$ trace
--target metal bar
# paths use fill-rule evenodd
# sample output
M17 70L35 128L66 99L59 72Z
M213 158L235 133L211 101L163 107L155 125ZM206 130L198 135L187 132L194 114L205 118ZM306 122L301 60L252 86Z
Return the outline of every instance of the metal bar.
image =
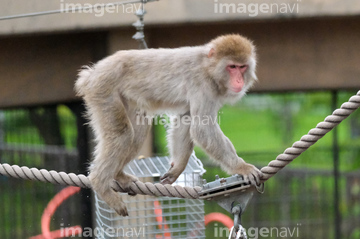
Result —
M74 103L68 105L76 117L77 133L77 148L79 157L78 158L78 169L80 173L87 175L88 167L87 168L88 160L90 157L90 146L89 144L90 140L89 129L87 125L87 120L84 116L85 108L82 103ZM81 224L82 228L92 228L93 220L92 206L93 202L92 198L91 189L82 188L80 192L81 210L82 215L88 215L81 217ZM93 238L92 236L88 238Z
M333 136L332 140L333 146L333 164L334 186L334 217L335 215L334 222L334 228L335 238L337 239L341 239L341 218L340 207L339 182L339 178L340 174L339 171L339 153L338 134L338 130L336 126L333 130ZM337 109L337 102L338 92L336 91L332 91L332 109L335 110Z

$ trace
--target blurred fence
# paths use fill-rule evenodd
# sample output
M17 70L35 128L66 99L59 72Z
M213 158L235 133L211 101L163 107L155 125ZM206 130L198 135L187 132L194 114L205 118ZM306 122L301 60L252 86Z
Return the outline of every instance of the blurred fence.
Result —
M82 167L79 160L79 153L77 149L78 140L77 137L78 132L76 115L68 107L56 105L51 106L0 111L0 162L5 163L31 167L42 168L59 171L79 173ZM22 239L41 234L41 217L45 208L50 200L64 187L62 186L22 180L0 176L0 238L11 239ZM84 191L74 196L64 202L56 211L51 222L50 230L55 230L74 225L79 225L83 224L85 218L91 218L91 210L88 215L83 215L83 207L85 207L83 201Z
M243 215L242 221L244 226L248 231L248 238L314 238L321 239L338 238L355 239L360 238L360 170L348 173L342 173L338 176L339 188L339 202L336 202L335 195L335 180L334 171L328 170L316 170L308 168L285 168L272 178L265 183L265 194L256 194ZM221 224L213 223L207 227L207 238L225 238L227 230ZM232 216L213 202L205 202L205 213L216 211L222 212L230 216ZM211 172L213 166L208 165L204 168ZM245 158L257 157L257 154L248 155ZM339 204L340 215L336 213L337 204ZM333 162L329 157L329 165ZM339 223L339 228L335 227L336 223ZM306 157L312 157L310 152ZM352 151L357 152L358 148ZM340 233L340 237L335 236Z
M286 230L281 238L336 238L336 230L335 223L340 223L340 234L342 238L359 238L360 226L360 212L358 211L360 204L360 172L345 174L341 174L339 178L340 192L340 218L338 218L335 210L336 206L334 187L334 176L332 171L325 171L305 169L287 169L277 175L266 184L266 193L263 195L258 195L251 204L245 217L249 218L249 227L264 228L276 227L279 231ZM291 236L290 232L296 231L295 235ZM269 238L278 237L276 234Z
M55 195L59 191L65 187L38 182L26 181L0 176L0 238L26 238L41 234L41 216L47 204ZM53 169L63 171L71 171L70 165L74 165L77 159L76 154L63 148L45 147L38 149L23 145L24 146L10 147L5 146L1 147L1 152L0 161L12 164L24 165L32 167ZM54 230L64 226L65 224L76 225L80 223L79 199L78 195L71 198L58 208L54 217L51 228Z
M340 125L341 132L323 140L266 183L265 195L258 195L253 199L243 217L243 223L246 228L251 229L248 233L249 238L335 238L360 238L360 121L353 117ZM17 109L0 110L0 162L67 172L84 173L89 158L87 145L90 141L86 134L86 129L82 129L84 122L81 116L84 110L79 105L58 105ZM275 157L283 148L282 141L288 145L305 132L298 132L298 128L309 130L308 125L315 126L317 121L323 119L331 107L331 93L315 94L312 103L308 99L309 94L286 94L284 100L282 94L249 96L242 106L240 114L247 116L249 120L229 129L226 135L236 131L235 127L246 127L240 130L247 140L238 141L240 145L251 141L249 152L238 152L248 162L263 166ZM41 216L47 204L62 187L49 184L14 179L0 176L0 238L22 239L41 234ZM51 230L74 225L91 226L92 214L89 199L89 191L82 191L66 201L58 208L51 223ZM206 238L226 238L224 229L221 224L212 223L206 227ZM225 212L213 202L205 202L205 213L214 212ZM208 164L206 178L211 182L220 170ZM339 102L348 99L348 94L339 95ZM339 160L336 173L333 166L335 159ZM309 118L299 117L299 113ZM254 125L255 130L247 128ZM228 125L235 125L237 121L233 124L229 121ZM224 123L228 119L224 115ZM254 146L259 146L257 150Z

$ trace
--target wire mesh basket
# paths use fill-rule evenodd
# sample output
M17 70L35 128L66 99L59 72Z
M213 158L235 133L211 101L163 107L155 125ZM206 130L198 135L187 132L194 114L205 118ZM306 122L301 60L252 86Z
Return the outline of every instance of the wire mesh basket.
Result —
M127 206L129 217L120 217L115 211L111 209L99 198L95 195L96 238L106 239L113 238L138 238L157 239L196 238L198 239L205 238L204 213L204 204L202 200L185 199L162 197L155 197L139 195L132 197L122 193L122 197ZM125 172L137 176L140 180L154 183L159 182L160 175L165 174L170 166L169 157L154 157L144 159L134 160L126 166ZM173 185L190 186L199 186L201 181L201 176L205 171L201 162L193 154L190 158L187 167L177 180Z

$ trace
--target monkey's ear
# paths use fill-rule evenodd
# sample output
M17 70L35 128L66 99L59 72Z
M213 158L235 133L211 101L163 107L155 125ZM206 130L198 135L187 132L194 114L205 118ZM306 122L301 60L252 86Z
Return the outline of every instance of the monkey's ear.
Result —
M213 48L211 48L208 54L208 58L211 58L215 53L215 49Z

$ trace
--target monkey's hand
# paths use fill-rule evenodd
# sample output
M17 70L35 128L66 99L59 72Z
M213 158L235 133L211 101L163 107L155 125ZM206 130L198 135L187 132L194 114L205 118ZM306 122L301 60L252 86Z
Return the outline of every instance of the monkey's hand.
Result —
M176 167L176 165L180 165L179 163L175 165L174 162L172 162L170 168L167 173L166 173L159 179L161 180L161 184L171 184L175 182L180 175L184 170L186 168L182 167Z
M262 172L257 168L254 165L243 162L241 165L234 170L231 170L231 173L234 174L239 174L243 175L245 180L250 182L253 185L260 185L262 176L263 176Z

